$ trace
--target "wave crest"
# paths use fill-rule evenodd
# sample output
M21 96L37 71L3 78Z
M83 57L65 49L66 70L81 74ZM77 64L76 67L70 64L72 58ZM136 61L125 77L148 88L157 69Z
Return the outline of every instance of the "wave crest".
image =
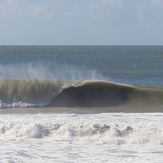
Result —
M146 104L150 104L154 105L163 106L163 101L162 103L163 95L163 91L161 90L137 88L137 87L115 83L111 83L103 81L61 81L39 80L15 80L8 79L4 80L0 80L0 108L11 107L42 107L46 106L51 107L109 107L113 107L131 104L136 105L140 103Z

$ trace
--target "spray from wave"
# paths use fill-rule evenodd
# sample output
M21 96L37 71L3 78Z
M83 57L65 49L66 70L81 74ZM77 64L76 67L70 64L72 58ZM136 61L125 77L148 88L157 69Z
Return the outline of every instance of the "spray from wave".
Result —
M84 66L79 66L62 64L54 63L53 64L48 62L49 63L32 63L32 62L27 64L9 65L0 65L0 78L3 79L9 78L14 79L28 79L47 80L104 80L109 79L105 77L96 70L92 68L88 68Z

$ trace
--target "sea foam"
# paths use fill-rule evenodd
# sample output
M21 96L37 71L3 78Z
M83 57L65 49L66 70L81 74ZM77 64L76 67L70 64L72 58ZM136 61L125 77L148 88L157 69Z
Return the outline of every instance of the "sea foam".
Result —
M133 119L134 115L128 115L118 116L106 114L98 115L85 115L87 116L81 115L70 115L72 114L66 116L62 115L43 115L24 115L23 116L19 115L1 115L0 132L0 139L5 139L6 137L12 139L18 140L23 139L29 139L38 138L54 141L62 141L70 143L71 142L75 142L79 143L82 141L86 142L112 144L116 145L127 144L148 144L163 145L163 126L161 122L163 121L160 117L155 116L156 120L144 119L141 116L141 120L139 123L139 116Z
M59 163L61 162L65 163L70 162L96 162L94 163L105 162L120 163L130 163L131 161L134 163L149 163L162 162L163 158L162 152L163 150L163 113L150 113L133 114L115 113L113 114L109 113L107 114L86 114L84 115L74 114L12 114L0 115L0 162L23 162L27 163L30 162L34 163L36 162L43 163L45 162L50 163L55 162Z

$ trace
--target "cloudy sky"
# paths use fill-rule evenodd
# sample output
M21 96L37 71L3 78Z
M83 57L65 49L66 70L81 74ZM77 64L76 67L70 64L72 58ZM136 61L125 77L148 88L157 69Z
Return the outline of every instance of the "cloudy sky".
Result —
M132 45L151 44L163 44L163 0L0 0L0 44L53 44L108 44L128 44Z

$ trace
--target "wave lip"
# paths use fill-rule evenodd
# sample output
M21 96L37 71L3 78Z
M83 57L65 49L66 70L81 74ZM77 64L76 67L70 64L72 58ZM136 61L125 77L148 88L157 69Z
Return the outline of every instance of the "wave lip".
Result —
M65 89L57 96L54 98L52 100L50 105L60 107L97 107L116 106L121 105L127 102L129 97L129 94L133 91L133 87L125 85L116 84L114 83L110 83L99 81L86 81L88 82L84 82L79 86L72 86Z

